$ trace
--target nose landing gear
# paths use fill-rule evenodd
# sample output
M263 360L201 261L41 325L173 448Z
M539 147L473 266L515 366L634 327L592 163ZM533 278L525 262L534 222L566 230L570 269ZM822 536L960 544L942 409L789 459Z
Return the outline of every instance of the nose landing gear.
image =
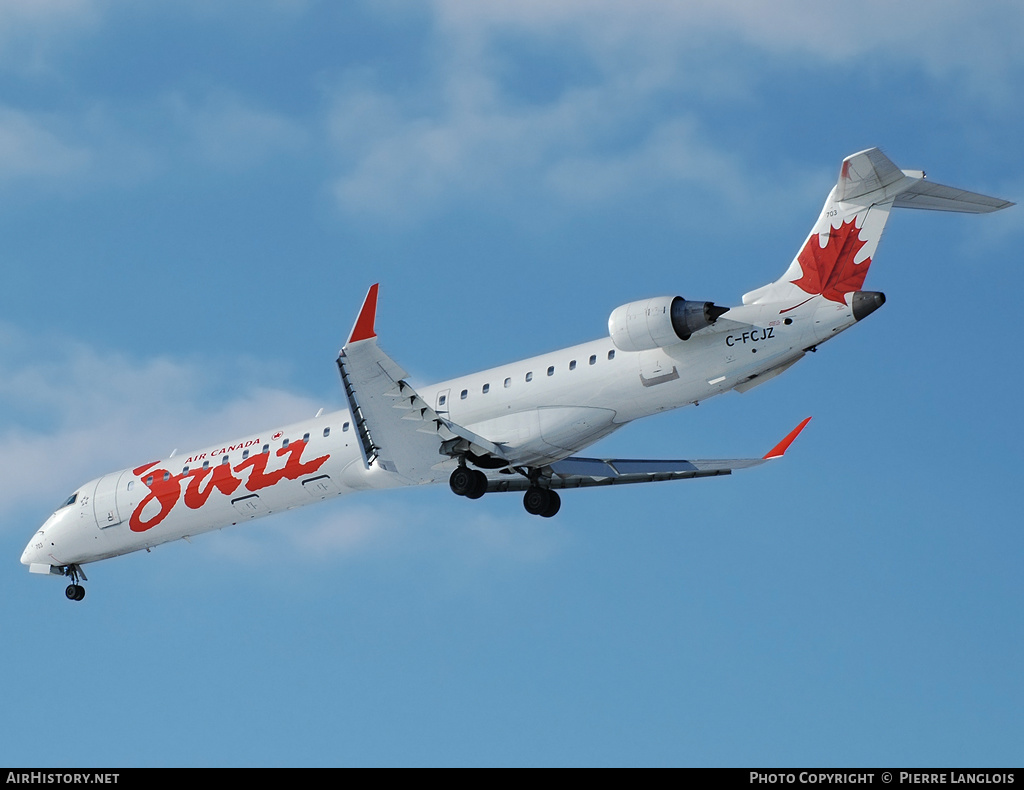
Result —
M85 595L85 588L78 583L80 579L87 582L87 578L78 565L72 564L64 568L64 575L71 578L72 584L68 585L65 591L67 599L75 601L80 601L84 599Z
M75 584L72 584L67 586L65 593L67 598L70 600L79 601L83 600L85 596L85 590L83 586Z

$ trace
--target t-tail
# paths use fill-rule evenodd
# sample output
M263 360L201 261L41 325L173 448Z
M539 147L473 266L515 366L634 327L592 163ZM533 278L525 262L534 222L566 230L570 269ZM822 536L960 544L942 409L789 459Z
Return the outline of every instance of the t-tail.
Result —
M743 295L744 305L786 301L798 303L819 295L829 300L852 306L857 319L875 310L885 300L883 295L861 290L891 209L896 207L971 213L989 213L1011 206L1011 202L927 181L923 171L901 170L876 147L849 156L843 161L838 179L807 239L783 276L779 280Z

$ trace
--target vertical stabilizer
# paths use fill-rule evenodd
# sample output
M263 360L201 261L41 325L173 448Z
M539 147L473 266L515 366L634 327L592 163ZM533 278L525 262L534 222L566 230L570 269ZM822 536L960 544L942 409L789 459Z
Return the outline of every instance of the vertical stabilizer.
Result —
M818 295L839 303L848 303L848 295L861 289L891 210L895 206L985 214L1014 204L1006 201L928 182L923 171L901 170L876 147L849 156L843 161L836 186L832 190L811 232L783 276L779 280L743 295L743 304L789 301L796 303Z

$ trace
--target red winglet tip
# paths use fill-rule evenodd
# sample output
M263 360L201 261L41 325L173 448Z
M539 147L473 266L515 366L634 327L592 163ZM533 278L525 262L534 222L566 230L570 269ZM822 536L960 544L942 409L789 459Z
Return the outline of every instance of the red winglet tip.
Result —
M370 288L365 299L351 334L348 342L352 343L376 337L374 328L379 284L373 284Z
M807 417L767 454L763 457L763 461L782 457L797 437L810 421L811 417Z

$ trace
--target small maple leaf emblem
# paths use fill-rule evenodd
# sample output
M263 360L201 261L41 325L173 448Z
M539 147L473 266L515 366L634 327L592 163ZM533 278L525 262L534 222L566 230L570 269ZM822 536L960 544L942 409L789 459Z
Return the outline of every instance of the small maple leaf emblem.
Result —
M812 234L797 259L802 269L802 276L792 283L811 294L819 294L832 301L845 303L845 294L861 289L871 262L869 257L859 264L854 263L855 257L868 241L861 240L853 219L837 228L830 228L826 245L821 247L819 234Z

